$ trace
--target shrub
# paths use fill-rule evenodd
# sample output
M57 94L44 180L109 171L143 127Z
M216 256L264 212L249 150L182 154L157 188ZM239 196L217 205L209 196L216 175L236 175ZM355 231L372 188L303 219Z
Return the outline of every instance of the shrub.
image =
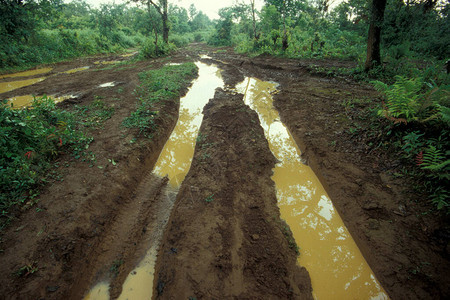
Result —
M92 140L77 129L77 123L73 114L56 108L52 99L45 96L41 98L35 98L31 107L18 110L14 110L4 102L0 107L0 209L2 213L0 227L5 224L5 217L12 206L23 202L34 193L31 191L45 181L46 171L50 168L52 160L62 152L85 149L85 146Z
M147 39L142 45L140 51L140 56L145 59L153 58L158 57L169 55L171 53L176 49L175 45L170 43L166 44L160 41L159 40L157 44L155 44L154 40L150 39Z

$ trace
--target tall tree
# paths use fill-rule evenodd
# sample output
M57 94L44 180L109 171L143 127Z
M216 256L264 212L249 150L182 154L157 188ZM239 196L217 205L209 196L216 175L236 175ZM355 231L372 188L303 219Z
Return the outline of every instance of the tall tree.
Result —
M381 39L381 31L387 0L372 0L371 15L368 35L367 44L367 55L365 65L365 70L367 71L371 69L376 65L379 65L381 62L380 45Z
M163 30L163 41L168 44L169 33L169 29L168 6L168 0L157 0L159 1L153 0L130 0L137 3L139 3L139 2L149 7L150 5L152 6L156 9L158 13L161 17Z
M257 34L256 21L256 13L255 4L255 0L250 0L251 9L252 19L253 31L253 35L254 39L258 40L259 38L259 34Z
M163 34L163 39L164 43L168 43L169 34L168 13L168 0L159 0L157 4L156 1L150 0L148 0L150 4L152 4L156 9L161 16L162 20Z

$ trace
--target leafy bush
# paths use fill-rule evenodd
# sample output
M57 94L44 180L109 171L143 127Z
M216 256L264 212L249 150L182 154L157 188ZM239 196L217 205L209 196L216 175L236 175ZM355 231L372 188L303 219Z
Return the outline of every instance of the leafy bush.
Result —
M14 110L4 102L0 107L0 209L2 213L1 227L3 226L8 212L13 205L24 202L28 196L33 194L32 190L44 182L46 172L51 166L51 161L64 151L82 150L92 141L77 129L77 122L73 114L56 108L54 101L45 96L41 98L35 98L30 108Z
M169 39L169 42L174 44L175 46L179 48L187 46L192 40L191 41L190 36L185 34L186 35L171 35Z
M116 31L111 33L107 36L101 36L98 30L90 29L75 30L71 29L42 29L34 34L25 44L23 41L10 41L0 43L0 69L9 68L57 61L63 59L99 53L104 53L118 51L127 48L134 47L142 42L144 38L140 35L134 36L127 36L123 31Z
M154 40L150 39L147 39L143 44L140 50L140 56L145 59L155 58L157 57L166 56L175 51L176 47L175 45L170 43L166 44L160 41L159 40L157 44L155 44Z

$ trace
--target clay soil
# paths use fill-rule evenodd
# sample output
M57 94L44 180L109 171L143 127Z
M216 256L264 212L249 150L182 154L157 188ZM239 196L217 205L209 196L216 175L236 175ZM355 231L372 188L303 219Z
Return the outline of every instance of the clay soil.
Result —
M2 98L28 94L76 94L77 98L59 104L70 111L75 104L86 105L99 98L116 109L113 116L90 133L95 137L89 148L96 156L95 167L67 155L60 156L59 178L43 188L37 204L14 212L15 218L2 234L0 258L0 299L81 299L94 284L102 280L110 280L112 299L120 294L123 281L155 241L161 240L155 272L154 297L165 299L185 299L191 297L199 299L243 298L248 299L312 299L308 271L296 264L296 254L289 242L290 236L279 216L271 173L276 162L269 149L256 114L243 104L241 95L220 89L204 108L204 119L199 132L207 138L197 143L191 168L178 191L167 187L167 179L154 176L151 171L177 120L179 99L162 103L154 109L160 112L152 139L140 138L130 143L136 133L121 126L123 119L135 109L136 97L133 92L139 84L138 73L168 63L200 60L201 54L208 54L212 59L201 59L204 63L213 63L221 67L226 85L231 87L248 75L280 83L274 104L302 151L302 155L321 180L338 211L379 281L392 299L448 299L450 295L448 232L440 215L430 210L425 201L412 193L411 182L390 176L400 167L395 157L369 146L368 125L364 113L379 97L371 87L348 78L328 77L315 71L314 65L326 70L331 67L352 68L353 62L293 60L263 56L252 58L234 53L231 49L216 49L201 45L194 45L170 57L115 66L92 64L99 60L129 60L121 56L93 57L57 64L45 81L4 94ZM94 66L86 71L70 74L58 73L87 65ZM15 275L20 268L28 265L36 269L32 274ZM115 87L99 88L100 83L117 82ZM186 93L188 86L180 91L180 96Z

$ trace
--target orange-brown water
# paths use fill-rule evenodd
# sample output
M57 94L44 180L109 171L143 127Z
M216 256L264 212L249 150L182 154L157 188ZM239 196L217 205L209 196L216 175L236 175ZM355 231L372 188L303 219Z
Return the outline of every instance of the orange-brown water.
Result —
M50 72L53 68L40 68L42 69L37 69L20 72L11 74L1 75L0 74L0 79L18 77L27 77L42 74Z
M179 118L154 167L153 173L161 177L168 176L170 186L174 188L178 188L189 170L193 156L199 129L203 118L202 111L207 102L213 97L216 87L223 87L223 81L221 77L220 70L215 66L211 66L201 63L195 63L199 69L199 75L198 79L194 81L186 96L180 99L180 105ZM124 282L119 300L146 299L151 299L153 292L154 268L155 266L157 249L160 241L156 241L147 252L145 256L138 265L128 276ZM110 298L108 289L103 288L105 283L101 282L92 289L88 295L90 300L101 300Z
M86 66L82 67L71 69L67 71L62 72L66 74L71 74L82 71L86 70L90 68L89 66Z
M34 99L34 95L25 95L21 96L17 96L9 98L7 104L12 106L15 109L26 107L31 105ZM49 98L51 98L57 103L61 102L67 99L69 99L73 97L72 95L67 95L58 97L53 96L49 96Z
M218 69L214 66L210 66L201 63L197 63L199 70L199 79L195 81L188 93L180 102L180 106L179 119L156 164L154 169L154 173L162 177L168 175L170 186L177 187L180 185L188 171L192 160L196 140L201 122L203 118L202 111L209 99L213 98L215 89L224 85Z
M93 63L96 64L100 64L105 65L112 64L116 64L122 61L97 61Z
M4 93L23 87L35 84L36 83L42 81L46 79L46 77L41 77L39 78L35 78L17 81L5 82L1 82L0 85L0 94Z
M314 298L319 299L389 299L376 279L335 209L331 201L320 182L311 169L300 160L301 152L286 127L280 120L279 114L273 107L272 94L276 92L276 83L266 82L253 78L248 78L237 86L237 90L245 95L245 103L258 113L263 128L271 150L276 158L280 161L275 167L273 178L277 191L278 204L280 208L281 216L289 225L300 248L299 264L307 268L311 277Z

